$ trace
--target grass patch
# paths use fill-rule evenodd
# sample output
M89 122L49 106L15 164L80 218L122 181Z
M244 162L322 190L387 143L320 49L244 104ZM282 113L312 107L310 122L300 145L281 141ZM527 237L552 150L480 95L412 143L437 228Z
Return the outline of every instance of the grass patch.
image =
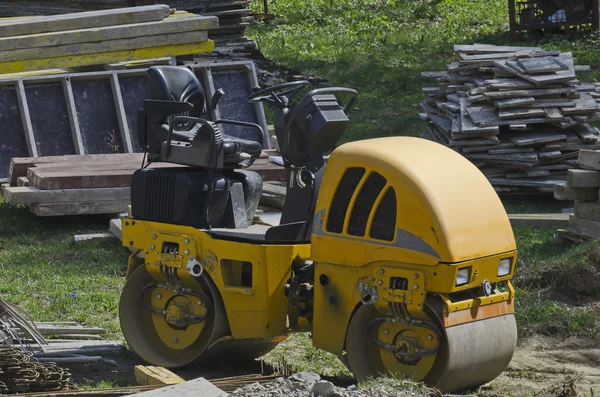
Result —
M323 376L332 377L350 378L351 374L338 358L332 354L316 348L312 346L312 341L307 333L298 333L293 335L277 347L263 358L267 363L276 366L284 363L291 365L294 371L299 372L307 371L319 373Z
M248 33L256 42L265 56L282 65L308 75L323 77L335 85L348 86L359 90L361 96L344 140L348 141L368 138L401 135L417 136L425 130L426 124L418 119L419 105L423 98L421 72L428 70L445 70L448 63L454 60L453 45L475 43L537 45L549 50L572 51L579 64L600 64L600 36L596 33L584 30L568 34L558 33L541 37L527 36L519 43L512 43L509 38L507 1L503 0L425 0L421 1L401 0L302 0L293 2L279 1L270 4L270 12L276 15L276 20L251 26ZM590 80L600 78L600 70L589 74L581 74L582 79ZM263 1L253 0L252 4L256 11L261 11Z
M123 277L126 268L128 251L114 240L74 243L73 235L78 234L105 231L109 221L106 217L74 218L39 218L34 216L25 208L8 204L0 199L0 266L3 276L0 282L0 295L10 302L18 305L28 312L36 321L76 321L84 325L104 327L110 338L121 338L118 316L118 304L120 292L124 283Z
M564 335L575 334L596 338L600 333L600 329L596 315L587 309L569 307L565 304L553 300L548 296L548 292L540 290L532 290L518 289L515 301L515 314L519 328L519 333L524 336L535 334L542 334L549 335L560 334Z

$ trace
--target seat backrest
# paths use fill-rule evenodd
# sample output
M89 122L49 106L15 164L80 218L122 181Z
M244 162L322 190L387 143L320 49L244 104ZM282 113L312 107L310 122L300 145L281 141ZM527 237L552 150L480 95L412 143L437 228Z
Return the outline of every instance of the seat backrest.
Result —
M148 69L148 98L156 100L168 100L191 103L194 107L188 116L195 117L204 117L205 113L205 93L202 85L194 73L188 68L172 66L153 66Z

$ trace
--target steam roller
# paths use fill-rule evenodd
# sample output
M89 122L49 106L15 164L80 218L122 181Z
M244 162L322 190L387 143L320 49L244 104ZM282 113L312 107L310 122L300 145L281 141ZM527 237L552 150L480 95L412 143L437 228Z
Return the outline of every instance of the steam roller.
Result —
M483 174L459 153L433 142L413 137L379 138L340 144L358 94L354 89L335 87L314 89L304 80L262 89L255 87L247 102L269 106L276 112L275 129L286 171L287 193L279 224L269 225L256 216L262 185L261 176L247 167L262 154L264 131L256 124L216 118L222 90L211 97L192 71L184 67L159 66L148 69L148 97L138 115L139 138L144 144L145 164L132 175L130 212L123 222L123 245L132 250L120 303L120 318L123 334L134 352L147 363L174 369L217 358L236 361L260 357L295 332L310 332L314 346L337 355L359 381L383 375L423 382L446 393L469 389L493 380L508 366L516 346L517 332L514 314L514 291L511 284L517 256L515 239L503 205ZM245 132L245 139L222 133L223 126Z

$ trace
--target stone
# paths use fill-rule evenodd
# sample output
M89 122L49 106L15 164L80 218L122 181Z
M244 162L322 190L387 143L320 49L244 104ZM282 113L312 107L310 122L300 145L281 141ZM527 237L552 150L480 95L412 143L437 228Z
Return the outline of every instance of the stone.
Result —
M294 374L289 378L293 381L304 383L313 384L321 380L321 376L317 374L312 372L300 372L295 374Z
M331 397L334 391L334 384L328 381L317 381L313 386L312 391L312 395L318 397Z

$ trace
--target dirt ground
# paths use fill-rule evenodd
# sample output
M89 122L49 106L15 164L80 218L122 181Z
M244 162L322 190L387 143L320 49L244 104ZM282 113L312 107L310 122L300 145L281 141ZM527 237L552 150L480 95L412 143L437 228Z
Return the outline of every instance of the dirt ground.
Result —
M560 339L541 336L533 336L519 341L517 349L511 363L505 372L498 378L481 389L483 395L490 396L523 396L528 395L565 397L576 396L589 396L600 395L600 343L598 339L575 337ZM575 390L561 389L556 386L569 386L574 384Z

